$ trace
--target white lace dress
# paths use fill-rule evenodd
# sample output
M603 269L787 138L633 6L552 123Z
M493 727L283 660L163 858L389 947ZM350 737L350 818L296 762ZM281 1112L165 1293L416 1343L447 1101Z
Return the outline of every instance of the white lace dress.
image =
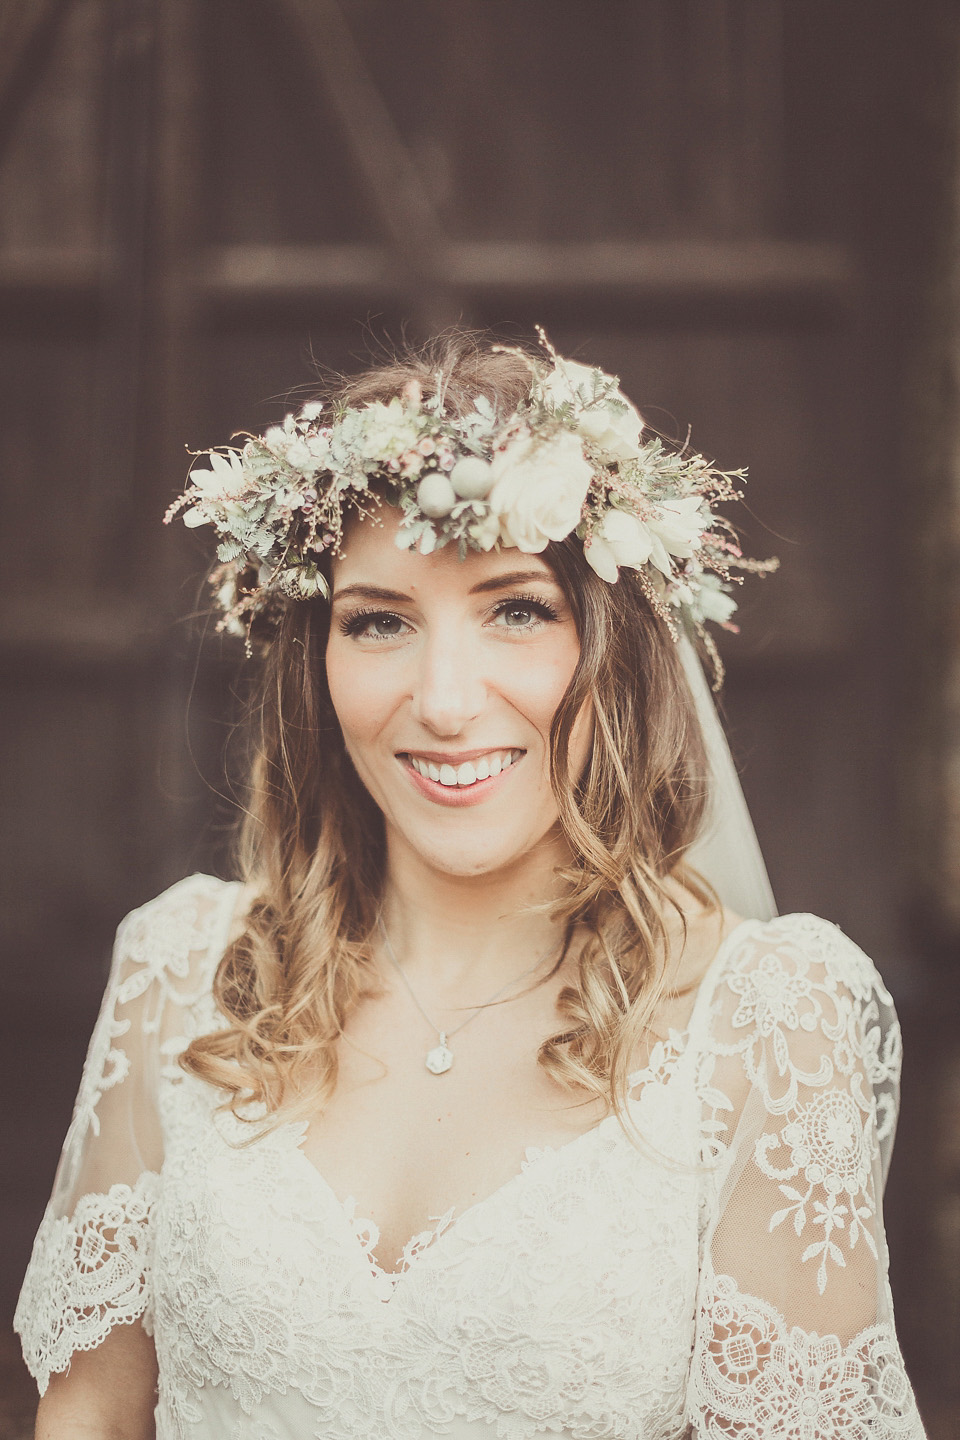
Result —
M372 1260L377 1228L337 1198L300 1148L305 1126L290 1123L243 1147L250 1131L217 1111L218 1093L180 1070L176 1059L190 1037L220 1024L210 991L237 897L237 886L195 875L125 919L50 1206L38 1235L16 1316L26 1358L42 1390L77 1350L96 1348L114 1325L141 1322L154 1337L159 1366L157 1436L228 1440L418 1440L426 1436L658 1440L684 1436L721 1440L923 1440L894 1331L879 1197L895 1124L900 1039L891 1001L871 962L837 928L808 914L742 924L724 943L703 983L686 1033L672 1034L631 1082L632 1112L645 1143L633 1144L615 1116L557 1149L529 1149L513 1180L408 1247L400 1274L388 1276Z

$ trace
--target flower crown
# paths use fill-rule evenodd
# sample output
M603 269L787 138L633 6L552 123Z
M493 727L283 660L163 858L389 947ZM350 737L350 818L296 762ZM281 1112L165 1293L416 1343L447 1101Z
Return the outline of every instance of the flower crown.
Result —
M268 617L285 601L329 596L329 584L318 565L325 552L339 552L348 514L373 515L385 500L401 510L397 545L426 554L454 542L461 554L509 546L533 554L574 534L583 541L585 559L605 582L616 582L620 566L633 569L650 604L676 638L683 625L699 635L714 663L716 689L723 671L706 622L733 630L735 572L775 570L778 561L745 559L730 524L712 511L713 504L739 499L744 470L721 472L697 452L670 450L656 436L643 440L644 423L611 374L558 356L541 331L544 358L520 353L531 369L530 395L504 420L482 393L467 414L446 414L443 380L427 400L414 379L391 401L330 408L312 402L261 436L245 435L245 445L197 452L210 466L191 470L186 490L167 511L166 524L182 509L186 526L212 525L218 534L218 565L210 577L223 615L218 627L248 639L255 618Z

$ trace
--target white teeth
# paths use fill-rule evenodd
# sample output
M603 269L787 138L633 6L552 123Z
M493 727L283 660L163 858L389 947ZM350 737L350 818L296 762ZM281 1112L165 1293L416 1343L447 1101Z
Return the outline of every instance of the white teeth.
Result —
M409 756L410 762L419 774L447 787L468 787L479 781L494 777L515 763L524 754L522 750L515 749L499 752L493 752L474 762L465 762L458 767L445 763L440 765L413 755Z

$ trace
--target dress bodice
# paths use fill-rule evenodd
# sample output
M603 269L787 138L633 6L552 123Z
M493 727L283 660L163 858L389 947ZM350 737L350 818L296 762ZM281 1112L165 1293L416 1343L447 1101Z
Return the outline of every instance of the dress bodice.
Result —
M161 1440L278 1440L500 1436L518 1440L544 1433L586 1440L750 1436L760 1440L921 1440L922 1430L896 1346L879 1201L895 1116L900 1037L888 995L869 960L834 927L807 915L744 924L726 938L700 988L687 1030L663 1040L631 1080L629 1108L556 1148L528 1149L518 1173L491 1194L411 1240L396 1275L385 1274L375 1259L376 1225L337 1197L302 1149L305 1121L261 1129L218 1107L222 1096L176 1063L189 1038L221 1024L211 986L236 902L236 887L195 875L125 920L51 1202L37 1240L16 1317L27 1359L42 1386L79 1349L95 1348L115 1323L142 1323L154 1337L159 1367L157 1433Z

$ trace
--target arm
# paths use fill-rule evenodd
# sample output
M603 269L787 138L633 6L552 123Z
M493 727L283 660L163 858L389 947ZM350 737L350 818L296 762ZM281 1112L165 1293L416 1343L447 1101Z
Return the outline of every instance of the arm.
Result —
M164 1146L158 1103L160 1085L182 1079L176 1059L198 1023L199 1008L211 1007L210 976L233 890L205 877L193 877L128 917L119 929L106 993L90 1046L73 1115L51 1197L34 1246L15 1316L26 1362L41 1392L37 1434L55 1440L86 1436L152 1437L157 1371L152 1334L152 1211L159 1188Z
M899 1069L899 1035L891 1001L869 961L839 931L809 916L776 921L735 956L718 985L699 1074L711 1133L717 1138L711 1223L706 1233L687 1415L694 1440L922 1440L924 1434L896 1340L881 1205L886 1160L892 1140Z
M139 1323L115 1327L94 1351L74 1354L67 1374L53 1374L38 1407L35 1440L130 1440L154 1440L157 1366L153 1343Z

